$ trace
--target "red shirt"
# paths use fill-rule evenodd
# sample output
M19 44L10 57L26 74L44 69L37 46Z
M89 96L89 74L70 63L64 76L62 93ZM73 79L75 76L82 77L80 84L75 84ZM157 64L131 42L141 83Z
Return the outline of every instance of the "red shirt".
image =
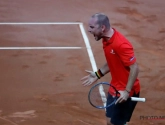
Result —
M121 34L114 29L114 33L112 37L111 37L109 41L104 41L104 38L103 41L103 47L105 56L109 67L112 78L111 82L110 82L118 91L121 90L125 90L127 84L130 71L130 70L129 66L135 63L136 61L136 59L134 53L133 48L129 41ZM135 91L136 95L140 90L140 86L139 81L140 80L136 79L134 84L130 93L130 96L132 96ZM113 95L114 93L113 88L112 90L110 86L109 92Z

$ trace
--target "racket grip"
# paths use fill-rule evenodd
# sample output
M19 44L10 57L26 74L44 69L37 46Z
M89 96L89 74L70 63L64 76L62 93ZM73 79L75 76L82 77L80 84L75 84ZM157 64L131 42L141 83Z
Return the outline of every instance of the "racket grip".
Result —
M145 98L143 98L131 97L132 102L133 101L136 101L145 102Z

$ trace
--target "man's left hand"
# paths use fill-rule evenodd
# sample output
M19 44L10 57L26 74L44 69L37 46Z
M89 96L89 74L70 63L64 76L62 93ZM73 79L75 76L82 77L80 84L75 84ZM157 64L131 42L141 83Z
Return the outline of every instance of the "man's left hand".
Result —
M121 103L127 101L127 100L129 97L129 93L128 92L124 90L125 91L118 91L120 94L120 96L115 103L116 104Z

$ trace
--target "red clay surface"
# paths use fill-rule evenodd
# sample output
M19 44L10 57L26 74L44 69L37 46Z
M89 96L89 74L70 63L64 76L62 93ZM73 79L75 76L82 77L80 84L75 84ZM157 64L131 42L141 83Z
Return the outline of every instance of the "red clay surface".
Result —
M78 50L0 50L0 109L0 125L106 125L105 121L104 110L98 110L93 108L88 102L87 97L88 91L90 87L82 87L80 80L85 74L84 69L92 70L86 48ZM93 0L89 2L88 0L71 0L67 1L61 0L50 1L42 0L38 0L34 1L30 0L0 0L0 22L83 22L86 29L89 17L95 13L102 12L108 15L111 21L111 25L125 35L131 42L135 48L135 52L140 69L139 78L141 82L141 96L146 98L146 103L138 103L129 125L165 125L165 120L140 120L140 116L165 116L165 55L164 57L165 49L165 18L164 14L165 10L165 0L121 0L107 1ZM85 47L84 41L78 25L32 25L34 26L26 25L17 26L15 25L0 25L0 47L12 47L16 46L23 47L27 46L34 47L40 46L71 47ZM96 42L91 34L87 34L96 60L97 67L102 66L105 61L101 42ZM110 76L108 75L99 81L110 81Z

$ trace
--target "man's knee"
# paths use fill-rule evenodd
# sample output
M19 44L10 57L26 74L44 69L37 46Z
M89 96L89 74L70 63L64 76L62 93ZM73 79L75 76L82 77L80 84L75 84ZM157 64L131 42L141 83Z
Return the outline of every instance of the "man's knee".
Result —
M107 125L113 125L110 121L111 119L107 117Z
M108 123L106 124L108 125L112 125L114 124Z
M110 122L111 120L111 119L107 117L107 125L115 125ZM127 124L122 124L125 125L129 125Z
M109 124L107 121L107 125L113 125L113 124L109 122Z

